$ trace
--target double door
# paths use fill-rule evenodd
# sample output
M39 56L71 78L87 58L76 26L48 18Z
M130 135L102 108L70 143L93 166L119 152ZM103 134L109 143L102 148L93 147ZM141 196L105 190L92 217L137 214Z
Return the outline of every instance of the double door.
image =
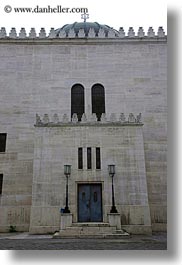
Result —
M78 187L78 221L81 222L102 222L102 185L100 184L79 184Z

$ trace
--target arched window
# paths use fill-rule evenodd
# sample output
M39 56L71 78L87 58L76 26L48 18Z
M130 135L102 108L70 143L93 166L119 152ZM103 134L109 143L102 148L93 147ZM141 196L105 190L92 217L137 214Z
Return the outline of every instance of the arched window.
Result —
M91 90L92 96L92 113L96 113L98 119L100 122L100 120L102 113L105 113L105 94L104 87L100 84L96 84L92 86L92 92Z
M73 86L71 90L71 118L73 114L76 113L78 117L78 120L81 121L82 114L84 113L84 87L80 84L77 84L73 85Z

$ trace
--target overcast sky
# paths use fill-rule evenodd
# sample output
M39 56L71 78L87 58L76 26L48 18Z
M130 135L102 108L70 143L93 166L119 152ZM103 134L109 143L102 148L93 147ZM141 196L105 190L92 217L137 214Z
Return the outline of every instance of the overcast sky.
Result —
M37 6L42 7L47 7L48 5L53 8L59 5L63 7L74 8L72 7L81 8L88 8L88 12L90 17L88 21L94 22L96 21L102 24L106 24L117 29L123 26L127 33L129 27L133 26L134 29L137 33L138 27L143 26L146 33L151 25L156 32L159 26L163 26L166 32L167 28L167 5L166 1L162 0L145 1L141 0L129 0L125 1L119 0L106 1L98 0L28 0L24 1L20 0L1 0L0 5L0 27L6 27L8 32L11 27L16 27L18 31L21 27L25 27L29 33L30 27L35 27L39 31L41 27L45 27L48 32L51 27L57 28L61 27L65 24L77 21L81 21L81 14L79 13L74 14L68 13L30 13L15 13L13 9L19 7L25 7L36 8ZM12 7L12 11L9 13L4 12L4 7L8 5Z

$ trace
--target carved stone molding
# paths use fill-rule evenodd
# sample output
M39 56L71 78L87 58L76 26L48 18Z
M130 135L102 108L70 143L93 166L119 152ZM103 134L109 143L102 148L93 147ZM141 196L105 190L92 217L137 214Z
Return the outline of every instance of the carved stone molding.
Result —
M136 36L133 27L129 27L128 34L125 34L124 28L120 26L119 31L116 31L111 28L106 35L104 29L100 28L96 35L96 33L94 28L90 28L88 34L88 36L86 35L84 29L80 29L77 35L74 30L75 29L70 29L68 33L63 29L60 30L59 35L57 32L54 28L51 28L49 33L47 37L45 28L41 28L39 34L36 33L35 28L31 28L29 35L27 36L25 28L21 28L19 33L17 35L16 29L12 27L8 35L6 32L5 26L0 29L0 39L8 38L9 39L37 39L35 40L42 39L49 39L70 38L93 38L97 39L102 38L113 39L111 38L123 39L127 39L131 38L138 39L146 38L150 39L155 38L165 39L166 37L163 27L159 27L156 36L152 27L149 27L147 35L145 35L145 33L142 27L139 27L138 32Z
M65 124L76 125L90 125L94 124L99 125L105 124L109 125L114 124L123 125L142 124L142 116L140 112L136 117L133 113L129 113L128 117L126 118L125 114L121 113L118 115L114 113L112 113L107 116L104 112L101 116L100 122L98 119L96 114L95 113L86 115L84 112L81 118L81 121L78 120L78 117L76 113L73 114L71 119L70 120L67 114L63 114L62 119L58 119L60 118L56 112L52 117L51 119L48 114L44 114L42 120L41 118L37 113L36 116L36 122L35 126L56 126Z

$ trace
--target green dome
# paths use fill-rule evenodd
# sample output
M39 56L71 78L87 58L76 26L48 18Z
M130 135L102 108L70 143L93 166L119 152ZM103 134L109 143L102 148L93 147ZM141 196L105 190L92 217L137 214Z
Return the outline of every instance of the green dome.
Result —
M74 29L76 36L77 36L80 29L84 29L84 31L87 38L88 35L88 33L91 27L92 28L95 30L97 36L100 29L103 29L105 31L106 37L107 35L109 30L112 30L115 34L115 36L119 36L119 32L116 30L106 25L103 25L96 22L76 22L72 24L67 24L63 26L63 27L56 30L58 36L60 31L63 30L65 30L67 36L70 29Z

